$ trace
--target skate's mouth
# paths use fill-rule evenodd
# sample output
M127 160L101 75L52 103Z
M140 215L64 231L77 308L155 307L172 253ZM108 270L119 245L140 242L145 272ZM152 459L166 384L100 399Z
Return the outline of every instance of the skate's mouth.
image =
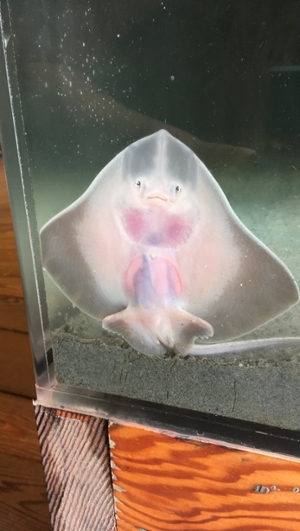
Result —
M153 193L148 195L147 194L147 199L150 200L161 201L165 202L169 202L170 201L168 197L163 194L156 192Z

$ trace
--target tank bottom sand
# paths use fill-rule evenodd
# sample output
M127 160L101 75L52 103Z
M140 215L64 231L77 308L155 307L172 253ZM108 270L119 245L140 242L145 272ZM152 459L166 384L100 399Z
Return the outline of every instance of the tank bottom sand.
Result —
M68 324L53 334L54 359L57 378L59 382L76 387L179 407L295 430L300 430L300 380L299 349L269 350L232 355L223 355L180 358L147 356L134 351L121 338L110 336L101 328L101 324L79 313ZM83 332L91 338L79 337Z

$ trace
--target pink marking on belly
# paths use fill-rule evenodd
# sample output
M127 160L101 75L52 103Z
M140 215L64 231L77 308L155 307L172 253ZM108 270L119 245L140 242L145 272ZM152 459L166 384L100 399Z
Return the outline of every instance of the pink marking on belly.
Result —
M124 218L124 222L125 228L131 238L136 241L139 241L147 230L148 221L145 213L140 210L130 210L125 213Z
M148 304L152 305L165 303L167 301L171 302L174 298L178 298L182 295L184 288L179 272L175 264L170 260L159 256L143 255L139 254L133 258L124 274L124 287L130 298L136 301L147 300Z
M147 210L146 211L135 209L126 211L123 217L124 228L132 240L154 247L175 247L184 242L189 236L192 230L192 220L185 216L171 215L160 209Z
M124 275L124 287L126 291L130 296L134 295L135 289L133 281L136 273L142 268L143 264L143 259L142 255L139 254L134 257L130 263Z
M192 229L192 225L191 221L184 217L176 216L171 216L166 219L165 234L166 232L166 239L170 246L176 246L186 240L190 233Z
M169 260L163 259L165 258L156 257L151 260L150 264L151 276L154 289L158 295L169 297L176 295L177 297L181 295L183 291L183 284L179 274L178 270L174 264Z

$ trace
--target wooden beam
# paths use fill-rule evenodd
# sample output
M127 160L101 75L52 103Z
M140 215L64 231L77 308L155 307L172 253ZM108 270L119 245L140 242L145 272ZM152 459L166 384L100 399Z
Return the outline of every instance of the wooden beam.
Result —
M228 449L219 445L205 444L195 440L186 440L181 437L158 433L138 427L111 424L109 430L111 445L111 456L118 531L268 531L300 531L300 464L272 457L241 450Z

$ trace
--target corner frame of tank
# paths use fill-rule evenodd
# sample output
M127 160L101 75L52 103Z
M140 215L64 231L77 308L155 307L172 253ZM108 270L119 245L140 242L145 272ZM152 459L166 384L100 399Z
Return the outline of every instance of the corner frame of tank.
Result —
M124 397L101 393L96 393L90 390L71 387L56 382L41 260L38 233L36 222L28 213L35 211L30 179L28 155L14 54L13 39L7 2L3 0L0 4L0 22L1 36L0 59L0 123L3 134L2 139L10 200L19 257L36 379L37 403L50 408L57 408L109 419L128 424L137 424L148 428L186 437L234 448L269 454L293 460L300 461L300 432L233 419Z
M22 116L22 108L15 62L13 40L8 3L4 0L0 4L0 25L1 35L0 58L0 123L2 134L2 142L8 189L22 280L23 289L29 328L29 334L33 356L36 381L41 386L51 387L54 383L54 369L49 326L48 321L43 276L39 248L38 233L35 221L28 213L35 213L34 202L32 194L26 138Z

